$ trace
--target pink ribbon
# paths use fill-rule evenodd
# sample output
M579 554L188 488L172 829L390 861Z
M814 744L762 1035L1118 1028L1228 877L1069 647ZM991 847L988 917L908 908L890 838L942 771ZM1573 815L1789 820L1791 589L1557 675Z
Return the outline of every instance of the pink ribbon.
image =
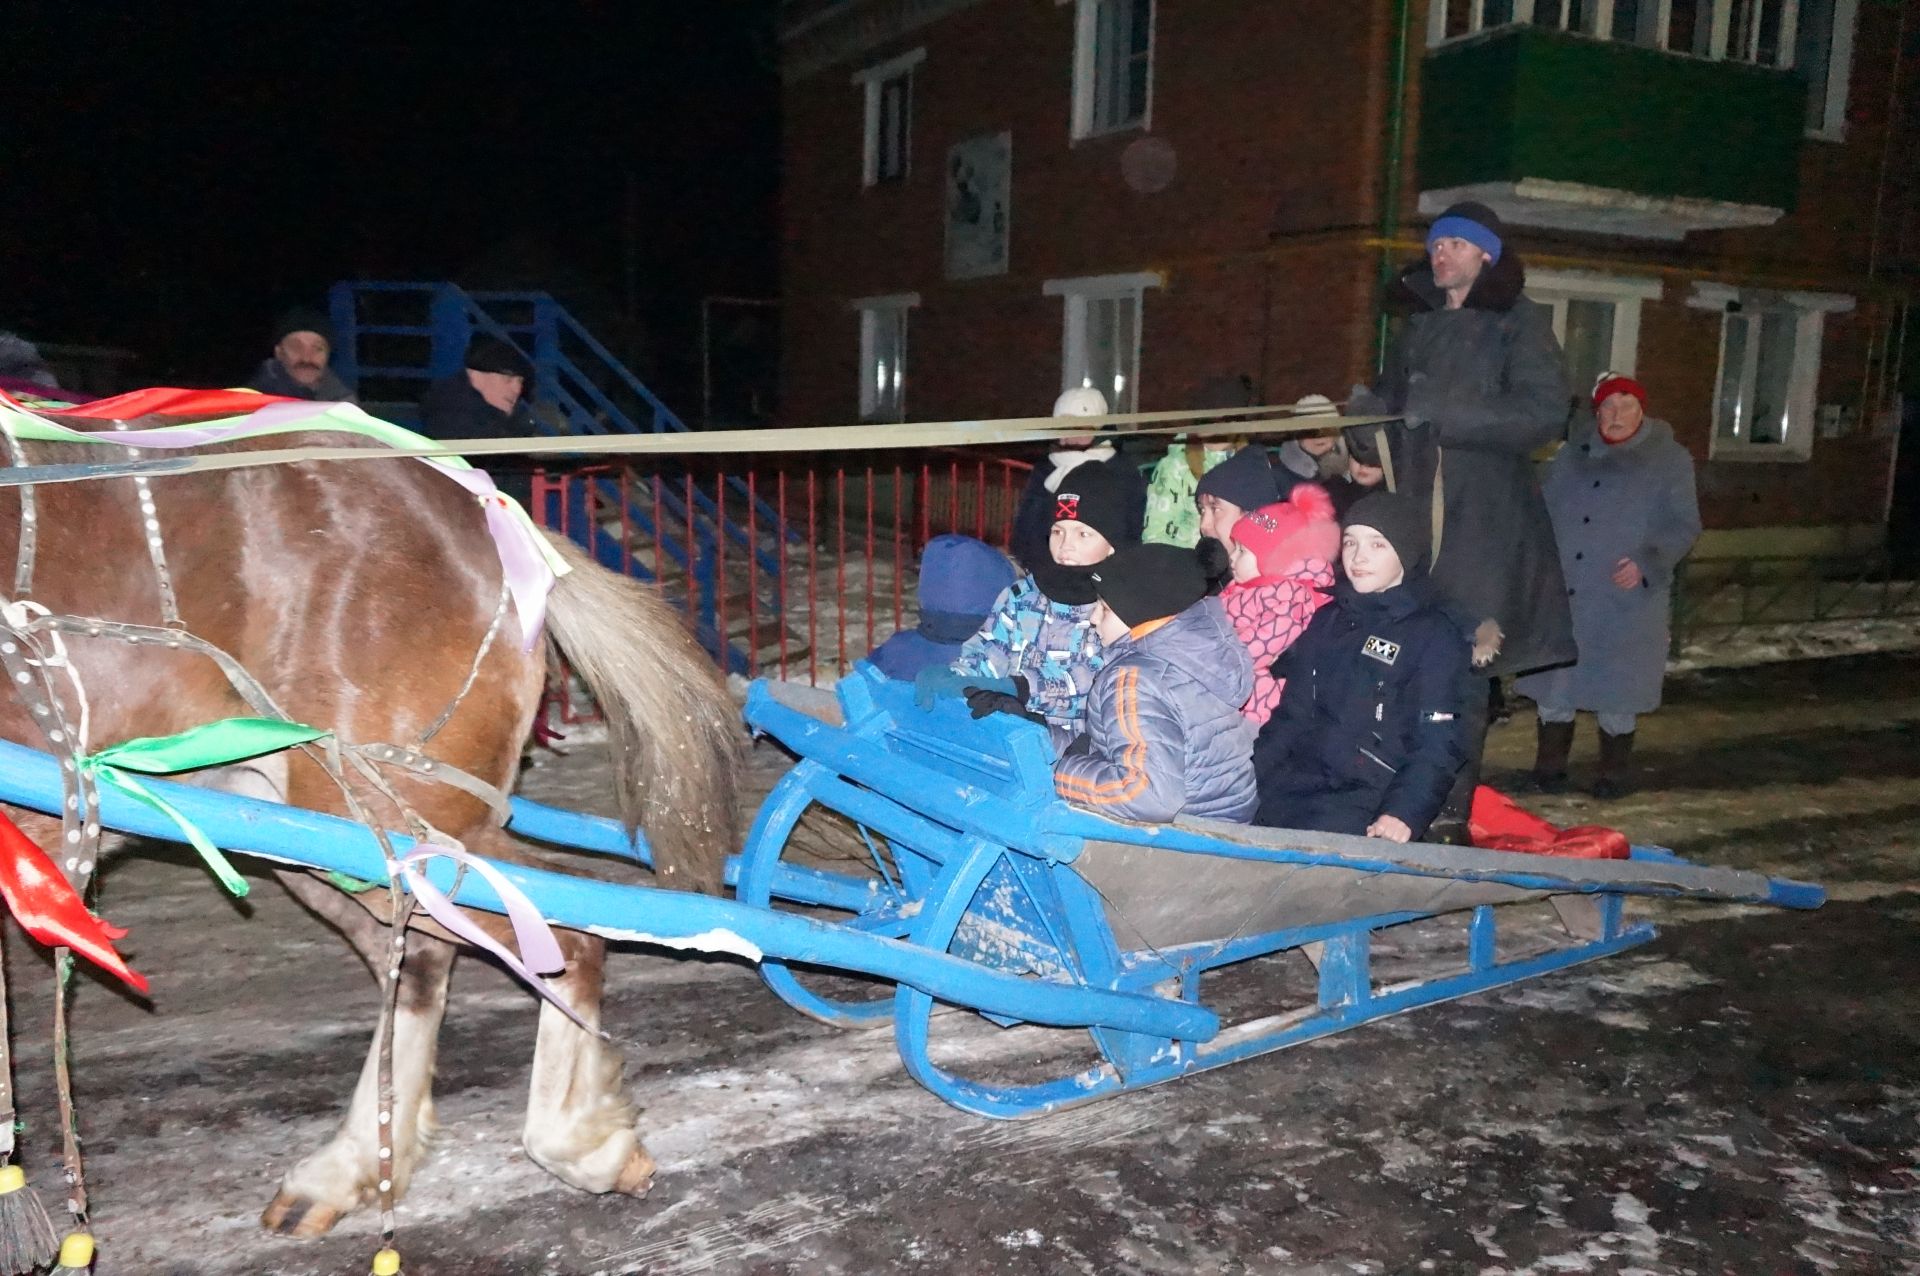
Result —
M540 976L563 972L566 963L551 928L527 895L484 859L456 847L427 843L395 862L404 883L432 919L456 937L497 957L506 967L588 1033L599 1035L598 1030L584 1021ZM496 891L513 931L516 953L492 938L426 877L424 863L443 856L476 872Z
M452 466L437 458L417 457L464 487L482 503L488 531L494 541L508 591L521 623L522 651L530 651L542 632L548 596L555 578L527 521L514 517L506 498L484 470ZM329 429L325 418L337 404L297 400L270 401L246 417L214 425L154 427L110 433L80 431L40 418L48 428L86 442L110 441L127 447L169 450L206 446L251 436L267 429L312 421L314 430ZM336 422L331 428L353 433Z

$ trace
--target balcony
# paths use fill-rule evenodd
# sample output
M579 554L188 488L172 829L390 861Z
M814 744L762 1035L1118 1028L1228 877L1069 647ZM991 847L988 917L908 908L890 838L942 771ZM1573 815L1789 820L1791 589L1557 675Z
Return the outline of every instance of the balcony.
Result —
M1479 199L1515 225L1674 241L1693 231L1770 225L1794 207L1806 103L1806 85L1795 74L1725 61L1715 61L1520 25L1440 46L1424 60L1418 159L1421 212L1433 216L1458 199Z

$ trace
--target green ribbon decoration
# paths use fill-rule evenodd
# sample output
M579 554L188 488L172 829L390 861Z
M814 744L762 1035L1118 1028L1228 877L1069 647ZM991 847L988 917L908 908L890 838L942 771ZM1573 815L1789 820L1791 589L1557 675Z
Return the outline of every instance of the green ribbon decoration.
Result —
M238 898L247 895L248 885L209 838L194 823L128 773L166 775L232 764L320 739L331 733L296 723L260 718L227 718L169 736L135 738L82 757L82 768L109 786L159 811L174 823L227 891Z

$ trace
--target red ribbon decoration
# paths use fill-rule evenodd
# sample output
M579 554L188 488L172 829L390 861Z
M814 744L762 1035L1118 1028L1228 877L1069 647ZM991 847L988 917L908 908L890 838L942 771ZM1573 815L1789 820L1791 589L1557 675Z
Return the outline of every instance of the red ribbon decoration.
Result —
M148 979L129 968L112 945L128 933L95 917L49 856L0 810L0 893L15 918L28 933L45 944L70 948L144 994L149 990Z

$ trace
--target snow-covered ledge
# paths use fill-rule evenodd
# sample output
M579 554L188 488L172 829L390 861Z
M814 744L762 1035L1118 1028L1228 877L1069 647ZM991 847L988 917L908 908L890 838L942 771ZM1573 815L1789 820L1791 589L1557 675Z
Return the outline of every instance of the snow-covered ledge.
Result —
M1686 197L1654 196L1574 182L1524 177L1516 181L1476 183L1420 193L1419 208L1424 216L1437 216L1453 203L1470 200L1485 204L1513 225L1647 239L1678 241L1692 231L1733 229L1771 225L1785 215L1782 208Z

